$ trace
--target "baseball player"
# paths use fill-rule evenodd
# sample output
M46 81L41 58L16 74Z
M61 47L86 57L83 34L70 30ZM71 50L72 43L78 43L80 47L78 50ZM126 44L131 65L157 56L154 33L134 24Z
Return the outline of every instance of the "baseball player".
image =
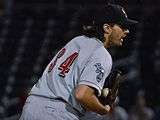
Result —
M99 9L95 9L88 14L83 16L79 18L82 24L81 29L80 35L74 38L69 42L58 52L47 66L37 84L35 84L31 90L24 106L20 120L79 120L84 115L86 111L90 111L95 112L101 115L109 113L111 108L109 105L104 105L99 101L98 96L100 96L102 88L106 78L109 74L111 70L112 66L112 60L111 56L106 49L112 46L121 46L124 38L130 32L127 28L129 25L137 23L137 22L128 18L125 12L122 7L118 5L109 4Z

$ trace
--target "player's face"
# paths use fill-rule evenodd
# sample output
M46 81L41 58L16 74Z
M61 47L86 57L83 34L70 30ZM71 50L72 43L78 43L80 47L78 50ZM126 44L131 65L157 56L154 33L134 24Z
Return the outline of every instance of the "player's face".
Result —
M122 26L115 24L116 25L111 26L111 30L112 30L109 36L108 35L108 39L111 45L114 46L122 46L124 36L125 38L129 32L129 30L122 27Z

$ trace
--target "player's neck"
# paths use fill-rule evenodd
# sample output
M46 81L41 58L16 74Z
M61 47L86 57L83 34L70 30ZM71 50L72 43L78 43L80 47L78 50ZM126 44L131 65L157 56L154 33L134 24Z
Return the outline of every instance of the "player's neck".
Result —
M103 44L105 48L109 48L110 46L109 35L108 34L104 34L104 40Z

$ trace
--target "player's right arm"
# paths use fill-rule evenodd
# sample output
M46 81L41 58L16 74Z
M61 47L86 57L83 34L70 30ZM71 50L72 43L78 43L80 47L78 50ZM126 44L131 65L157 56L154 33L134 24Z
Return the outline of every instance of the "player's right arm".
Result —
M86 65L84 66L79 79L78 84L75 90L75 97L76 99L86 110L95 112L102 115L105 114L109 113L110 109L109 105L108 107L107 107L102 104L101 103L98 98L99 97L96 97L101 95L101 91L103 87L105 80L105 79L109 74L111 70L112 63L110 55L106 53L102 47L96 50L95 50L91 57L89 59Z
M103 115L109 113L110 109L110 106L105 106L101 104L97 97L95 93L95 89L90 87L86 85L81 84L80 86L79 84L75 90L75 97L78 102L88 111L96 112L97 113Z

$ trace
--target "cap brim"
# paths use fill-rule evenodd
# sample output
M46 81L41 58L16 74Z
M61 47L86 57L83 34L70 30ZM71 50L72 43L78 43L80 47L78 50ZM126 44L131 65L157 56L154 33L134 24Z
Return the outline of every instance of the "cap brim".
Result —
M125 27L129 27L130 26L138 23L138 21L130 19L127 19L121 24Z
M130 19L127 19L126 22L129 26L130 25L137 24L138 22L138 21Z

